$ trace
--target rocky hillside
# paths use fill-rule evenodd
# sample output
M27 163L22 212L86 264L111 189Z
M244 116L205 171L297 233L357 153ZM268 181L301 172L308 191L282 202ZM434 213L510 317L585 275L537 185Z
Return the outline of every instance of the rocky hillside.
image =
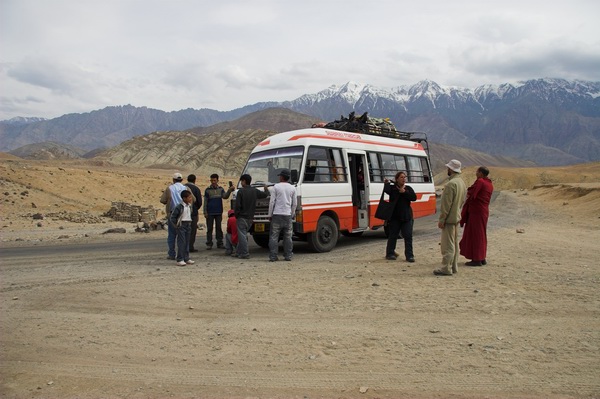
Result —
M104 160L114 164L129 165L137 167L144 167L174 169L180 168L196 171L201 174L216 173L235 176L240 174L251 151L258 143L267 137L278 132L309 127L317 120L285 109L270 109L251 114L232 122L228 122L203 129L194 129L182 132L158 132L132 139L97 155L96 159ZM458 158L466 165L509 166L531 166L533 163L508 157L494 156L473 150L444 144L430 143L432 165L436 171L444 169L444 165L449 159ZM258 126L265 126L267 130L259 129Z

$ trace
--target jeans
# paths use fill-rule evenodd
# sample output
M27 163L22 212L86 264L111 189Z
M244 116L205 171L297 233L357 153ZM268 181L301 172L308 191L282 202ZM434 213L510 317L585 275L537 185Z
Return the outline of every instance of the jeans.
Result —
M167 224L168 232L167 242L168 246L168 256L172 258L176 258L175 246L177 235L177 231L176 226L174 226L169 220Z
M226 252L225 250L226 255L232 255L235 251L236 253L236 246L232 241L232 234L230 233L226 233L225 242L225 246Z
M249 256L248 239L247 235L250 228L252 224L252 221L241 217L237 219L238 239L238 243L236 252L237 252L238 257L244 257Z
M280 233L283 232L283 241L284 259L291 259L293 250L292 233L292 219L291 215L273 215L271 219L269 243L269 260L276 260L278 252L278 244Z
M387 244L386 249L386 256L393 256L395 251L399 233L401 232L404 240L404 254L406 259L414 258L412 237L414 220L402 221L392 219L388 221L388 227L389 227Z
M213 244L212 234L213 230L213 225L214 225L217 244L220 248L223 244L222 218L222 215L207 215L206 218L207 222L207 226L206 245L211 247Z
M191 230L191 222L181 222L181 225L177 229L177 252L176 261L189 261L189 241Z

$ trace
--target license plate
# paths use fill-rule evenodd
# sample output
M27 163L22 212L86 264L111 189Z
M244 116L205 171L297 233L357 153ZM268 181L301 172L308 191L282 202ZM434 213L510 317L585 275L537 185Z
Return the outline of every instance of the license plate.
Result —
M254 231L257 232L264 232L265 230L265 224L263 223L256 223L254 226Z

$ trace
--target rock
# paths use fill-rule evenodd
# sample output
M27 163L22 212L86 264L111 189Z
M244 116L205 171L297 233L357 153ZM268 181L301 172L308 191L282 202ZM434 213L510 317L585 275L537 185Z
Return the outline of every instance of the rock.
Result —
M57 237L59 238L57 239L66 239L71 237L68 235L61 235Z
M44 215L40 213L37 213L33 215L32 214L32 218L35 220L42 220L44 219Z
M516 231L516 233L523 233L526 231L522 228L517 228Z
M103 232L102 234L117 233L126 233L126 229L124 228L112 228Z
M36 204L32 202L31 205L32 208L37 208Z
M359 392L363 394L367 392L369 388L367 387L363 387L365 386L359 388Z
M43 226L42 222L38 222L37 225L37 227L42 227Z

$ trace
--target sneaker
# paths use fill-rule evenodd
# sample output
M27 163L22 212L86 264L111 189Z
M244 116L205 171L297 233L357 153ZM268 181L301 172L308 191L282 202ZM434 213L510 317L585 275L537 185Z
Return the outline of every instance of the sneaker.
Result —
M213 246L212 244L208 245L207 243L207 248L205 249L210 250L211 250Z
M217 244L217 248L220 249L225 249L225 246L221 243L222 244Z
M277 257L273 258L269 258L270 263L271 262L274 262L279 261L279 258Z
M190 252L198 252L198 249L193 248L188 251Z
M196 262L192 260L188 260L184 262L187 264L193 264Z
M239 255L238 258L241 259L250 259L250 255Z
M414 263L415 262L415 258L413 257L408 257L410 258L406 258L406 261L410 263Z
M285 261L292 261L292 258L284 258Z
M175 264L178 266L186 266L186 262L184 261L179 261Z
M397 259L396 255L387 255L386 258L388 260L395 260Z
M441 269L435 269L433 272L434 275L439 276L452 276L452 275L451 271L450 273L446 272Z

